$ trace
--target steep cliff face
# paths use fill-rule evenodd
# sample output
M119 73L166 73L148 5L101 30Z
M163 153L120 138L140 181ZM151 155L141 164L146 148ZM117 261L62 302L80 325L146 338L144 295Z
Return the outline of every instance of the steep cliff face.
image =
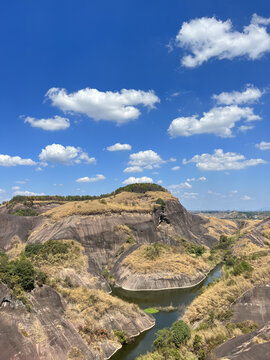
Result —
M51 239L55 240L74 239L82 244L88 257L88 270L90 274L98 279L100 288L110 291L109 285L102 274L105 268L112 269L117 262L118 270L113 271L120 285L119 270L125 277L129 277L128 282L133 282L131 273L122 271L119 259L123 260L134 248L132 244L139 246L146 244L161 243L173 246L181 238L193 243L210 247L219 240L221 233L231 234L237 230L237 224L224 221L223 227L220 226L221 219L216 224L206 218L190 214L175 197L166 192L149 192L144 194L122 193L108 198L103 202L98 200L70 203L53 207L49 204L50 210L36 217L21 217L8 214L0 215L0 221L3 225L4 230L0 239L0 245L3 250L8 250L11 238L17 235L21 240L33 243L45 242ZM198 269L196 278L192 279L180 273L170 281L169 275L164 278L164 274L153 276L146 281L141 278L140 283L145 282L144 288L155 289L173 287L191 286L202 280L206 272ZM164 206L156 203L158 199L162 199ZM46 209L45 204L42 209ZM147 275L143 275L146 279Z
M116 330L124 332L126 337L132 337L149 328L154 325L154 319L138 309L134 308L133 312L125 311L115 308L108 309L107 315L96 320L94 325L85 336L83 332L86 328L79 324L70 315L69 305L58 292L46 285L35 289L29 295L29 301L31 305L31 312L29 313L21 303L10 296L8 289L0 282L0 315L1 319L0 326L0 360L13 360L18 359L22 360L85 359L108 359L121 345L117 340L116 336L113 337L109 334Z

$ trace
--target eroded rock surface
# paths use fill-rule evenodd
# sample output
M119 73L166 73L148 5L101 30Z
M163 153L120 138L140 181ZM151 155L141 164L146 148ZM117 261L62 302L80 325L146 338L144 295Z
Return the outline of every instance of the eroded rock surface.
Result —
M259 325L259 329L249 334L236 337L228 341L219 347L215 352L218 359L243 360L263 360L270 359L270 301L269 303L270 295L270 285L268 286L261 286L255 287L243 295L233 306L234 315L230 321L239 322L249 320L253 321Z

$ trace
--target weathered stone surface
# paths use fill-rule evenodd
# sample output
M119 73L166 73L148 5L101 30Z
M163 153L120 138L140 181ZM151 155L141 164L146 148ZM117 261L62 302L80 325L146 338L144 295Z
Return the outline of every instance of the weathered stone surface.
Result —
M43 286L32 291L30 296L31 312L27 312L23 305L15 307L8 303L0 307L0 360L59 360L64 360L68 359L68 354L72 348L76 348L87 360L103 360L108 358L120 347L119 343L106 339L101 340L97 343L87 344L72 323L65 316L66 305L60 294L48 286ZM119 311L107 314L103 316L98 325L104 328L108 331L116 329L124 331L127 336L133 337L146 330L154 325L154 319L140 310L134 317L128 317ZM5 286L0 283L0 296L8 297L8 291Z
M256 322L260 327L258 330L246 335L239 336L228 341L216 349L214 353L217 358L220 359L224 358L232 360L263 360L270 359L270 301L269 303L270 295L270 286L258 286L245 293L233 306L234 315L230 321L239 322L250 320Z

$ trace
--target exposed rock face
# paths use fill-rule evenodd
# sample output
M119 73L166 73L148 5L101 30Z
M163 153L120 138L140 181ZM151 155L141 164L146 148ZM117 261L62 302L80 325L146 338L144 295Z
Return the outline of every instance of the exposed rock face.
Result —
M234 315L231 321L236 322L251 320L257 323L260 327L259 329L249 334L236 337L228 341L219 347L215 352L218 359L224 358L234 360L263 360L270 359L270 305L269 301L270 297L270 286L265 286L255 287L243 295L233 306Z
M0 224L4 230L0 236L0 248L7 250L13 236L18 235L22 241L28 237L28 242L44 242L48 240L73 239L81 243L84 247L89 260L89 273L97 278L100 288L110 291L110 287L102 275L103 268L108 266L112 267L117 260L118 269L120 269L117 254L122 253L126 256L133 248L123 247L126 243L128 235L124 232L116 229L123 224L128 227L136 244L148 244L159 242L170 245L174 245L177 238L183 238L197 244L202 244L210 247L219 240L217 236L208 233L207 225L210 220L189 213L179 202L175 197L165 201L165 212L160 208L142 213L134 211L130 212L108 213L93 215L72 215L55 220L43 215L35 217L23 217L4 214L0 214ZM204 273L198 272L198 276L192 280L182 274L171 279L159 275L151 280L145 278L135 279L131 273L126 272L121 275L124 279L130 277L129 282L141 283L140 289L153 289L182 287L194 285L203 279ZM235 229L228 227L228 235ZM58 205L60 210L62 205Z
M121 347L119 343L105 338L96 343L94 347L88 344L80 335L72 322L66 318L66 304L61 295L51 288L46 286L33 290L30 296L31 308L31 313L27 312L22 304L11 299L9 292L5 286L0 283L0 315L1 319L0 326L0 360L13 360L17 359L22 360L54 360L71 359L70 354L75 348L77 353L81 354L81 358L91 360L97 359L101 360L109 358L119 347ZM154 319L141 311L137 312L135 317L129 318L117 310L113 314L103 317L99 325L107 330L115 329L124 331L126 335L130 337L135 336L154 325ZM9 297L9 301L5 300Z

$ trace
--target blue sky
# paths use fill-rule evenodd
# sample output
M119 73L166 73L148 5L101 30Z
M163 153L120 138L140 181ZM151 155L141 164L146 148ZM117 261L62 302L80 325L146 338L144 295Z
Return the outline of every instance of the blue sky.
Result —
M0 116L1 122L0 173L0 202L18 194L97 194L109 192L127 183L149 181L161 184L170 190L189 209L227 209L254 210L270 208L269 166L270 157L270 3L266 0L249 1L183 0L143 0L92 1L80 0L12 1L0 3L1 52L0 63Z

